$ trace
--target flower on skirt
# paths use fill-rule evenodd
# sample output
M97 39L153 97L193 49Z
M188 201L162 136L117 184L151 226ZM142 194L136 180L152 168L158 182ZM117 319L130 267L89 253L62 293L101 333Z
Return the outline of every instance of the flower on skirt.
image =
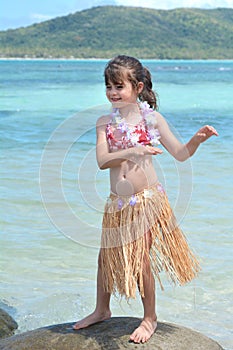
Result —
M163 187L162 184L159 183L157 186L157 190L160 192L165 192Z
M136 196L134 195L132 195L132 196L129 203L132 207L133 206L136 204L137 200Z
M139 199L138 200L137 195L133 194L130 198L126 198L128 197L121 199L123 198L118 197L117 201L117 205L119 211L120 210L126 205L135 206ZM144 198L147 199L151 199L154 195L154 189L144 189L143 194ZM165 191L162 185L163 184L158 183L156 186L157 191L161 193L165 193ZM106 200L109 205L112 203L112 199L110 197Z
M123 202L121 198L119 198L118 201L118 208L119 210L122 209L123 205Z
M144 192L144 198L152 198L153 194L154 194L153 190L149 189L145 189Z

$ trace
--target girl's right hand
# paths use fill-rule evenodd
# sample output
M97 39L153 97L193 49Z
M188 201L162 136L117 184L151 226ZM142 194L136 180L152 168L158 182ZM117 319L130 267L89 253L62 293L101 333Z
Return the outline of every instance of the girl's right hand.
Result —
M147 145L148 146L141 146L133 148L134 152L134 153L136 156L153 155L161 154L164 152L159 148L155 147Z

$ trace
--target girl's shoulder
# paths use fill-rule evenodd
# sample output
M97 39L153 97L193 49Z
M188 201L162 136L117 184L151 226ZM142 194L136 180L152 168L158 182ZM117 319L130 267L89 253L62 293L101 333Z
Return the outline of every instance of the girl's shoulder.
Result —
M161 123L165 120L163 116L158 111L154 110L151 109L149 113L144 114L144 119L146 123L149 128L158 128Z
M169 124L169 121L165 118L167 117L164 117L161 113L157 112L156 111L157 115L157 119L158 123L164 125L162 124L167 124L165 125Z
M153 112L151 114L151 118L154 118L156 121L158 127L159 125L164 123L165 122L166 124L166 120L163 115L159 112L155 110L153 110Z
M101 127L106 127L109 123L111 119L111 115L109 113L108 115L104 115L98 118L96 124L96 125L98 128Z

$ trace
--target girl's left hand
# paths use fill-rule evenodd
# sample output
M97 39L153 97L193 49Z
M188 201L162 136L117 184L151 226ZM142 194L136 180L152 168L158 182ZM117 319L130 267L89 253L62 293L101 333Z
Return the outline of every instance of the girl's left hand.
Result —
M199 129L199 130L195 135L195 136L198 140L200 144L201 143L205 141L213 135L218 136L218 133L212 126L206 125Z

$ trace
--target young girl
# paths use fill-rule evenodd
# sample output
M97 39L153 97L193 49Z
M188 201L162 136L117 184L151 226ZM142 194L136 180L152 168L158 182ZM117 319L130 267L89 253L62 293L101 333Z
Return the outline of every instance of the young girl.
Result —
M95 311L74 325L74 329L80 329L111 317L110 306L110 295L116 291L127 298L135 298L137 286L141 296L144 309L144 317L138 328L131 334L130 338L134 343L146 342L155 332L157 325L157 318L155 308L155 290L154 275L158 278L160 285L159 272L164 270L172 281L182 285L192 280L197 274L199 270L199 265L194 255L190 249L182 232L178 226L162 185L159 183L152 161L152 156L161 154L162 150L156 147L160 142L172 156L179 161L183 161L192 156L199 146L203 142L213 135L218 135L214 128L207 125L202 127L185 145L180 143L170 130L166 121L156 110L157 106L156 96L152 90L151 74L136 58L125 56L117 56L108 63L105 70L106 95L113 108L111 115L103 116L97 121L97 145L96 149L97 159L100 169L110 169L110 176L111 192L106 204L103 218L101 248L99 254L97 284L97 299Z

